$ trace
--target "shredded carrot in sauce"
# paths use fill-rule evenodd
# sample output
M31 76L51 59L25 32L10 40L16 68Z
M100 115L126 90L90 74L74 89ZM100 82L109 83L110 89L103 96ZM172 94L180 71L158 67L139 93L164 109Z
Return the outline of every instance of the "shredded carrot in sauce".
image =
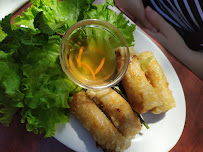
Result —
M101 70L105 62L105 57L103 57L99 65L95 71L95 75Z
M88 69L93 79L94 81L95 79L95 74L91 67L85 63L83 61L81 64Z
M92 49L94 49L100 53L102 56L104 54L103 51L95 47Z
M81 59L84 48L83 46L82 46L79 51L78 58L76 60L79 68L80 66L81 68Z
M77 57L76 56L76 61L79 68L79 62Z
M82 55L84 50L84 46L81 46L78 54L78 57L76 57L77 66L80 67L83 65L84 67L88 69L94 81L95 79L95 75L101 70L104 65L105 61L105 57L103 57L99 65L96 69L95 72L93 71L91 67L87 64L83 62L81 62ZM74 68L72 58L71 60L71 55L69 55L69 62L71 70L75 70L72 68ZM103 52L99 49L95 47L94 49L100 53L103 54ZM68 63L67 64L68 66Z

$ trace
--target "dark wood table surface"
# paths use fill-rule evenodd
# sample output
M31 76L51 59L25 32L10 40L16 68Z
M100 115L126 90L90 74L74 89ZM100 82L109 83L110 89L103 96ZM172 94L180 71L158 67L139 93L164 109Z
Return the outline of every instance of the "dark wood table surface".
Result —
M173 66L179 78L182 85L185 97L186 103L186 121L184 129L181 137L178 142L173 148L170 152L198 152L203 151L203 109L203 81L196 76L186 67L178 60L172 55L162 48L162 50ZM17 114L10 125L10 127L6 127L0 124L0 152L73 152L73 151L58 141L54 138L44 138L43 135L36 135L32 133L26 131L25 124L20 124L20 116L21 115ZM18 11L14 15L14 17L19 14L28 7L31 5L28 3Z

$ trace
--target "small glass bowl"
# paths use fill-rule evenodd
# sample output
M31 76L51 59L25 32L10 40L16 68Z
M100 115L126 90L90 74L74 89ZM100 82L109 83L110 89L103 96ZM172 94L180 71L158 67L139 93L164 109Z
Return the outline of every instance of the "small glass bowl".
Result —
M118 29L109 23L101 20L95 19L86 19L88 20L83 20L78 22L68 29L64 36L63 37L60 47L60 60L62 68L65 73L69 78L71 80L75 83L83 88L89 89L100 90L105 89L112 86L116 84L122 79L124 75L127 70L129 62L129 49L126 41L124 37ZM118 71L116 68L116 57L114 56L115 63L115 68L116 69L112 70L113 74L107 78L105 78L102 80L94 79L96 80L91 80L87 78L80 73L80 70L73 70L71 66L71 65L73 61L69 61L72 53L73 55L75 50L80 50L82 43L86 45L87 46L94 40L99 42L97 43L101 43L103 47L107 47L109 44L109 49L105 49L107 55L110 54L115 54L115 49L119 47L126 47L125 52L122 52L123 62L122 60L123 64L122 64ZM107 65L105 65L106 67L111 66L111 64ZM98 38L102 37L102 39ZM77 49L75 48L78 47Z

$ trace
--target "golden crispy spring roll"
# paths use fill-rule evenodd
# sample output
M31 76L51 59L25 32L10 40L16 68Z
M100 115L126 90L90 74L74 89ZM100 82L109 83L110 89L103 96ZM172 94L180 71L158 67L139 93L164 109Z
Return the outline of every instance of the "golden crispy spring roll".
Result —
M132 139L136 136L135 135L139 133L141 129L141 125L140 120L137 115L138 114L134 113L128 102L125 99L112 89L110 88L107 89L98 91L88 90L87 93L92 100L110 117L112 121L116 128L118 128L119 132L123 134L122 135L128 139Z
M144 113L162 104L160 101L155 89L153 87L147 79L144 72L142 70L139 62L137 59L136 55L132 55L130 58L130 62L128 68L128 69L122 80L122 83L123 85L128 98L128 100L131 106L136 112L140 113ZM116 50L117 66L119 69L120 65L121 63L122 65L122 52L121 54L117 53L120 51L121 52L126 48L119 48Z
M162 102L162 105L154 108L150 111L155 114L158 114L162 112L165 112L172 108L176 106L174 98L173 98L171 90L169 89L167 80L160 65L158 63L152 52L148 51L146 52L145 52L138 54L137 55L138 60L144 60L150 57L153 57L146 68L146 69L145 73L148 79L152 85L157 91L157 93L159 97Z
M87 95L85 91L81 91L76 94L74 94L72 102L70 103L70 107L71 111L79 120L88 131L90 131L96 141L101 148L106 151L115 152L122 151L129 147L131 142L124 137L123 137L113 125L109 119L106 116L96 105Z

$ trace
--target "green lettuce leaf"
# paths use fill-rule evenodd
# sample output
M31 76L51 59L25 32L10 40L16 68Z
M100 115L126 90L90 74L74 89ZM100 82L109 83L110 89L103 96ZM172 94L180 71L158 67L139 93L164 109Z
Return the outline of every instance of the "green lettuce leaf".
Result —
M129 25L129 21L125 19L125 18L121 12L118 16L113 10L108 9L108 3L104 4L102 3L98 5L93 5L93 6L88 12L84 12L84 18L87 19L99 19L107 22L113 25L122 33L126 40L129 46L133 46L134 38L133 33L135 29L135 24Z
M48 26L44 20L43 16L43 12L41 12L43 11L39 12L36 16L34 20L34 27L39 29L41 32L42 33L48 34L49 35L53 35L54 34L56 29L58 28L56 27L55 27L52 29Z
M5 95L8 97L13 99L13 101L21 101L13 104L13 105L17 107L23 107L21 100L23 99L23 95L20 91L20 84L21 78L22 76L20 72L21 72L18 64L14 63L14 62L11 57L11 55L2 51L0 51L0 70L1 68L0 77L0 83L1 89L5 90L4 91L4 95Z
M20 15L15 18L14 20L14 24L17 25L23 25L30 29L35 30L33 23L34 21L34 17L42 10L32 5L31 7L26 10L26 12L22 12L22 16L20 16Z
M29 28L33 30L36 30L33 23L34 23L34 19L38 13L42 11L44 20L49 27L53 30L58 29L60 28L60 32L63 33L71 26L76 23L84 10L87 11L90 7L94 0L82 0L84 1L78 0L65 0L61 1L55 0L33 0L31 1L32 5L31 8L28 8L27 11L22 13L22 16L17 16L14 20L14 24L17 25L24 25Z
M4 124L5 126L9 126L10 122L11 122L13 117L18 110L19 108L12 105L12 101L13 103L12 99L11 99L7 97L3 94L0 94L0 123ZM2 91L4 90L0 89L1 92L4 92Z
M20 90L20 83L22 75L21 76L19 65L15 63L14 62L12 59L10 54L2 51L0 51L0 96L0 122L7 126L9 125L13 116L19 108L23 107L24 106L22 100L24 97Z
M10 38L9 35L16 35L16 32L13 32L12 26L10 22L12 16L8 14L2 22L0 26L2 27L0 31L1 34L2 32L1 38L2 38L0 42L0 122L7 126L9 125L11 121L13 116L17 111L18 109L23 107L24 105L22 99L23 101L24 96L22 92L20 91L22 74L18 63L16 63L12 56L13 56L13 54L19 46L18 40Z
M106 5L114 6L114 0L106 0Z
M7 34L6 38L0 43L0 47L3 51L0 52L0 89L2 98L0 100L0 122L8 126L13 116L20 107L22 110L22 122L26 122L27 131L32 131L36 133L40 133L44 132L46 133L45 137L51 137L54 133L56 123L64 122L68 122L68 114L67 112L69 107L68 103L73 99L69 95L74 93L77 88L77 92L82 88L78 88L74 83L69 80L62 70L59 61L59 50L61 37L57 35L50 35L42 33L38 30L34 31L28 28L13 28L9 23L12 16L8 15L3 21L3 28ZM39 126L34 124L32 118L39 122ZM22 88L24 95L19 90L20 86ZM48 117L51 115L50 112L53 112L53 117ZM32 112L32 117L30 117L31 114L27 115Z
M22 114L23 116L21 120L21 124L22 123L28 122L27 123L26 127L27 131L31 131L35 133L35 134L44 133L45 133L45 137L50 137L54 135L55 129L55 125L58 123L64 123L68 122L69 118L69 110L63 108L59 108L53 107L46 110L40 108L34 109L35 110L29 108L22 111ZM50 129L47 129L48 128Z
M45 137L49 137L54 135L55 128L55 124L62 122L64 123L69 121L67 112L69 108L68 102L69 102L73 99L70 96L75 90L77 87L73 82L69 80L62 70L59 61L58 56L59 52L58 52L60 45L60 36L50 36L48 42L43 44L43 48L39 49L38 47L27 47L28 55L27 53L26 59L24 59L22 68L24 77L21 83L26 87L24 88L25 100L24 98L25 107L22 114L23 118L22 117L22 122L28 121L26 125L28 131L32 131L36 133L41 133L42 131L46 133Z
M1 20L0 23L0 43L7 35L2 29L1 24Z

